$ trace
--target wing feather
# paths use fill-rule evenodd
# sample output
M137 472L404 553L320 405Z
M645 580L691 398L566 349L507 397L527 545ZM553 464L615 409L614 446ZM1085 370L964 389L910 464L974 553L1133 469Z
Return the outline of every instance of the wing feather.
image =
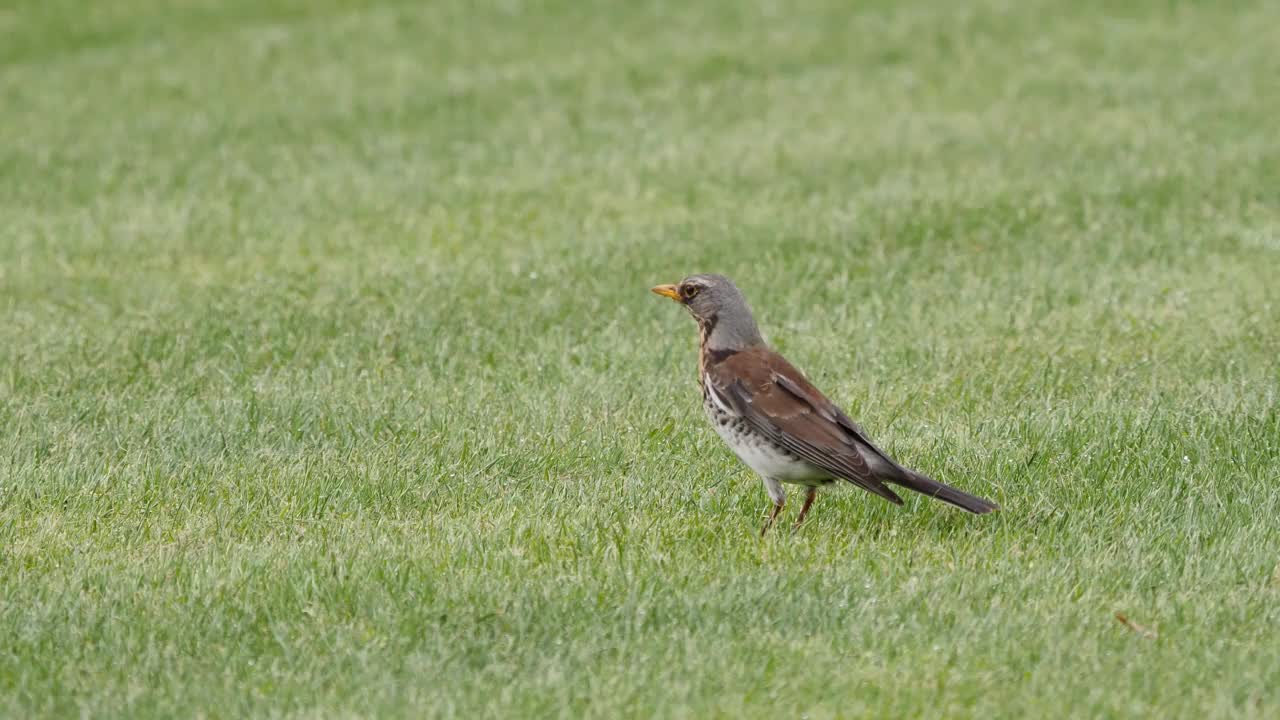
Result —
M855 484L870 492L900 505L901 499L876 478L866 461L855 448L842 441L839 427L802 403L778 391L776 383L771 382L753 392L742 379L719 377L720 373L710 372L708 376L712 391L746 421L748 425L771 441L813 465Z

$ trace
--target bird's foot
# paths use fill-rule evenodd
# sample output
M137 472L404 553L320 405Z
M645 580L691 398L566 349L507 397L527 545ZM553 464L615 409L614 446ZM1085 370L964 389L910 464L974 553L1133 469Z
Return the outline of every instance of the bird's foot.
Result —
M816 498L817 492L817 488L809 488L807 493L806 498L798 517L793 527L793 532L798 531L805 519Z
M763 538L774 522L784 507L784 502L777 502L767 518L762 528L760 535Z

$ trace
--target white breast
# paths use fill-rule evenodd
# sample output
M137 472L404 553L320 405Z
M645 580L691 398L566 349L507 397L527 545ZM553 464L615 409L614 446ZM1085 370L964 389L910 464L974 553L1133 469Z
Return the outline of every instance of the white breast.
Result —
M763 477L785 482L804 483L829 478L829 473L785 454L750 428L715 391L714 386L704 379L708 401L703 404L714 429L734 453L755 472Z

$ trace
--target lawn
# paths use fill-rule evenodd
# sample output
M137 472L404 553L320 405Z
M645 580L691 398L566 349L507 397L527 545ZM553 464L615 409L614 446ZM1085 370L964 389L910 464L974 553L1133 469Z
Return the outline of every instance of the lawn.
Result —
M1280 716L1280 434L1280 6L1266 2L684 2L224 0L9 0L0 17L0 717L1128 717L1259 718ZM697 331L685 313L647 288L696 272L724 272L744 289L768 338L901 461L1003 506L979 518L915 495L899 508L852 488L822 495L804 529L757 537L767 496L704 422L695 378Z

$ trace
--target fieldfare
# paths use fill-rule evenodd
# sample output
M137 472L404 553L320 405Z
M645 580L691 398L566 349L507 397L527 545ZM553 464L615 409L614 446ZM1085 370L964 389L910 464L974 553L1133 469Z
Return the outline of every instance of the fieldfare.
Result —
M718 434L744 463L759 475L774 505L760 533L764 535L785 505L784 482L806 487L807 495L794 527L799 528L815 500L817 488L842 479L898 505L903 500L884 483L891 483L938 499L978 515L997 509L996 504L941 483L897 463L867 437L863 430L820 392L791 363L766 345L742 293L728 278L713 273L690 276L677 284L655 286L652 291L682 304L698 322L700 333L699 376L705 411Z

